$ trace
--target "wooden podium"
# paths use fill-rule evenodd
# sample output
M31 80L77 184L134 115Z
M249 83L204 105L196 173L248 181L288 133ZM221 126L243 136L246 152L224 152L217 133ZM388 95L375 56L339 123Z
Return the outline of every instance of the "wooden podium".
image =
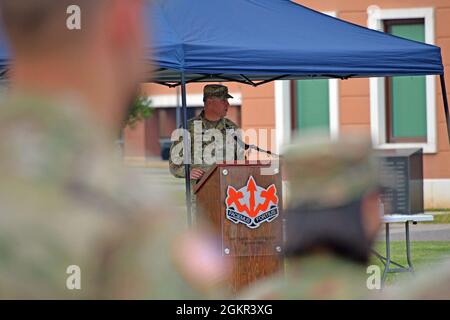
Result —
M235 293L243 287L258 279L272 274L283 269L283 249L282 190L281 176L279 167L272 168L270 164L244 162L240 163L215 164L195 186L193 190L197 197L197 207L199 214L199 219L207 219L219 237L217 245L223 255L230 263L232 267L232 275L229 282L231 290Z

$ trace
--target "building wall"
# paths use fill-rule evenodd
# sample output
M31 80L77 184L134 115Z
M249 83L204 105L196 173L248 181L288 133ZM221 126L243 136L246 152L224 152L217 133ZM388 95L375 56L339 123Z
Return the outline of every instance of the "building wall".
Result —
M434 18L435 44L442 49L443 62L446 72L446 84L450 81L449 69L450 65L450 0L404 0L400 1L392 0L360 0L356 1L346 0L330 0L326 1L310 0L295 1L319 11L335 11L338 18L367 27L368 23L368 15L367 10L372 4L384 9L417 8L430 7L434 9ZM436 76L437 153L424 155L424 179L425 207L430 208L450 208L450 143L448 139L439 79ZM370 121L370 90L369 79L352 79L339 82L339 91L340 131L345 132L356 129L369 134L371 126ZM447 85L447 96L450 97L449 85Z
M124 130L123 136L124 142L124 154L128 161L139 161L143 162L146 156L146 144L145 129L146 127L144 122L137 122L132 128L128 127Z
M296 2L319 11L335 13L338 18L366 27L368 26L368 6L376 5L382 9L434 7L434 18L435 44L442 48L444 67L449 70L450 63L450 0L341 0L304 0ZM280 118L280 112L276 112L275 107L282 108L282 126L291 126L290 117L285 114L288 109L284 104L290 103L289 97L280 96L282 90L276 90L276 84L270 83L257 88L235 83L228 83L230 94L237 93L241 95L240 122L243 129L276 129L281 132L280 121L276 121L277 113ZM440 207L450 208L450 143L447 137L440 85L436 76L437 153L424 155L424 170L426 207L433 208ZM359 130L367 134L371 134L370 83L369 79L352 79L339 81L338 91L339 119L339 133ZM149 152L149 141L156 132L148 130L145 136L145 125L141 124L134 131L128 130L125 136L126 156L139 157L145 157L153 152ZM166 94L175 95L176 91L159 85L147 84L143 87L150 96ZM187 88L188 94L201 94L204 84L188 84ZM448 71L446 75L447 91L450 100L450 76ZM270 142L269 147L273 151L277 150L277 146ZM147 125L154 126L155 122L147 121ZM233 117L240 116L236 113Z

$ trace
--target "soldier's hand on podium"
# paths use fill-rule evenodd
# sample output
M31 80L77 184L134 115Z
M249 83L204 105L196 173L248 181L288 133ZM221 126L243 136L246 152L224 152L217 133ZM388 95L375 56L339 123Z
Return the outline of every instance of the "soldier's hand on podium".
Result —
M197 168L195 168L191 170L190 175L190 179L196 180L201 179L205 172L201 169Z

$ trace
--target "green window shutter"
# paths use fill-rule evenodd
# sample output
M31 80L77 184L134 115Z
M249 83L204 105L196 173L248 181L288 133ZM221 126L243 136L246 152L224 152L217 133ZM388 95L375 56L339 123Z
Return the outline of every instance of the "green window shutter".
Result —
M317 128L322 128L329 130L329 80L301 80L296 82L296 103L297 127L298 129Z
M390 123L391 127L391 135L393 139L402 138L411 138L426 139L427 135L426 97L426 78L422 76L418 77L394 77L389 79L391 91L390 101L391 105ZM389 32L394 35L412 40L423 42L425 41L425 30L423 22L419 24L406 24L390 25Z

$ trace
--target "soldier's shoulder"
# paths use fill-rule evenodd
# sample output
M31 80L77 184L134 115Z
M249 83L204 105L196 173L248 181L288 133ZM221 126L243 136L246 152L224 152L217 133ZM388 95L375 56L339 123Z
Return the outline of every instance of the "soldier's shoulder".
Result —
M236 123L231 120L227 118L224 118L225 124L227 128L229 128L238 129L239 127Z
M187 122L188 128L193 127L193 125L194 125L196 121L200 121L203 122L204 120L201 115L198 115L189 119L188 120ZM181 124L181 128L183 127Z

